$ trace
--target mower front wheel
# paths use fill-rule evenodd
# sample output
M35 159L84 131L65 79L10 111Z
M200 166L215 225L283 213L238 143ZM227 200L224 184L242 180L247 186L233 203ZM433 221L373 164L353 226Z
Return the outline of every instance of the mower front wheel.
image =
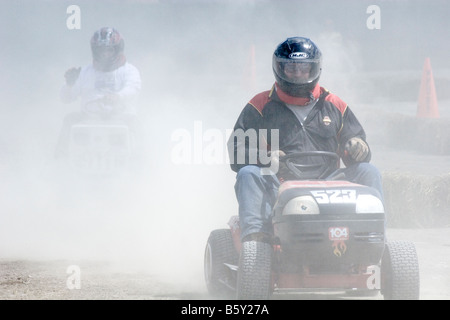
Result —
M414 244L407 241L394 241L387 243L383 254L381 266L381 292L386 300L418 300L420 293L420 282L418 258Z
M272 256L273 250L272 245L264 242L256 241L247 241L242 243L238 272L237 287L237 299L246 300L264 300L270 298L273 290L272 285Z

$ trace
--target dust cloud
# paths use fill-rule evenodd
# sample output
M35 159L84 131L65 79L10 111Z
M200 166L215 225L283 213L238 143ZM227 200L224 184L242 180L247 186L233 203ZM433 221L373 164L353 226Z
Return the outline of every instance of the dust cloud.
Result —
M210 230L227 227L227 220L238 212L233 187L235 178L227 163L225 145L227 135L245 104L258 92L270 89L274 81L271 68L272 53L278 43L291 36L307 36L317 43L325 56L321 84L344 99L367 125L369 140L383 144L372 112L391 111L414 113L423 60L430 56L438 82L450 79L449 45L437 30L449 30L449 7L445 1L285 1L275 0L181 1L45 1L5 0L0 3L1 30L0 123L0 257L16 259L66 259L74 262L91 259L111 261L128 270L143 270L171 278L175 282L185 281L203 285L203 252ZM126 58L139 69L142 79L142 90L139 101L141 122L145 129L147 163L136 179L94 179L59 170L54 160L55 143L65 115L80 108L79 103L61 104L58 94L68 67L85 65L91 62L89 40L95 30L105 26L114 26L124 37ZM81 29L69 30L66 25L67 7L73 4L80 6ZM377 4L381 10L381 30L372 30L367 27L367 6ZM187 152L180 164L174 163L174 147L183 147ZM439 99L449 101L448 93L440 91ZM185 132L183 139L174 139L174 132ZM410 86L397 86L406 79ZM393 91L398 99L394 102L390 96ZM206 157L214 158L211 164L205 162Z

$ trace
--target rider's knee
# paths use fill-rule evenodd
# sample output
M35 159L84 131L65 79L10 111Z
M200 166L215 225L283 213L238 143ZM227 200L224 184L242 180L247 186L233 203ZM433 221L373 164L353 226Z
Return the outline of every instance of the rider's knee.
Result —
M381 173L377 167L370 163L368 163L362 162L364 163L359 163L358 168L359 171L364 174L372 177L381 178Z
M240 180L248 178L260 177L261 175L261 171L260 167L253 165L248 165L243 167L238 171L237 176L237 180Z

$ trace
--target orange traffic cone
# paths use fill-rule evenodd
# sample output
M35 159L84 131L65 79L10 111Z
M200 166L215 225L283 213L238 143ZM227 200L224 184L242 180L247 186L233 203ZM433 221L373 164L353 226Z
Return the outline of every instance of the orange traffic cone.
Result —
M439 113L436 93L434 80L431 67L430 58L426 58L423 69L423 73L421 83L419 96L417 112L416 116L419 118L439 118Z

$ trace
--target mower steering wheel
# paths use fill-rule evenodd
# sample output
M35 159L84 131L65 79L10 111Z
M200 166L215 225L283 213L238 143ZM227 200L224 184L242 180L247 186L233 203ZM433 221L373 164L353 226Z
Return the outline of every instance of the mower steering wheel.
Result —
M280 162L284 162L286 166L296 178L301 179L324 179L337 169L337 165L340 159L340 158L337 154L333 152L321 151L311 151L309 152L297 152L293 153L280 157ZM320 157L325 160L325 162L314 164L303 162L308 157Z

